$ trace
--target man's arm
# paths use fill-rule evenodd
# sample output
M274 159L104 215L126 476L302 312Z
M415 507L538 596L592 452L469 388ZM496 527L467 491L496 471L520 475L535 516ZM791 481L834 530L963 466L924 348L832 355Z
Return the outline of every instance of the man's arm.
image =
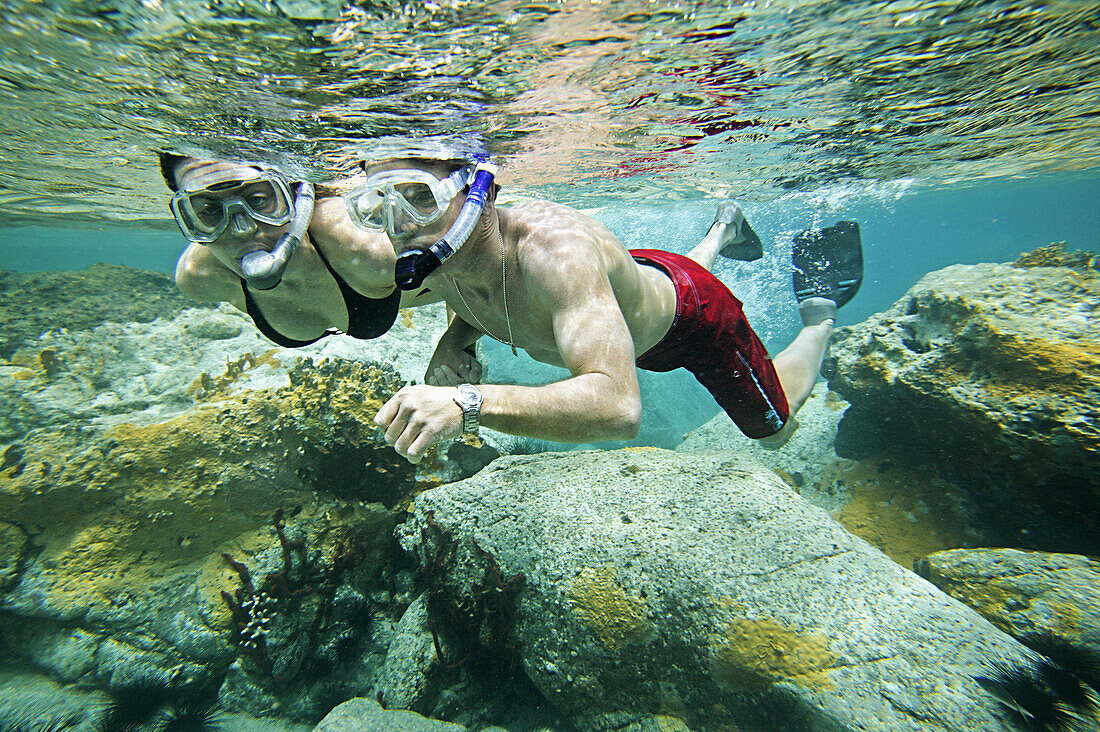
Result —
M437 343L424 378L426 384L438 386L456 386L463 383L479 384L482 373L482 364L477 360L475 346L482 334L460 318L448 308L448 313L452 316L447 329Z
M484 398L481 410L481 423L487 427L508 433L564 442L583 442L614 439L631 439L636 436L640 425L641 408L632 337L609 283L602 276L600 281L578 280L576 272L556 275L570 280L555 280L553 292L544 293L552 310L553 330L560 356L573 377L548 385L535 387L492 385L482 387Z
M575 247L568 256L546 257L525 273L529 301L545 303L561 357L573 376L558 383L535 387L496 385L484 385L481 424L508 433L564 442L635 438L640 424L641 406L632 338L606 274L577 257ZM453 399L455 391L452 387L419 385L402 388L378 413L375 422L386 430L386 439L400 453L416 464L433 443L460 434L463 414Z

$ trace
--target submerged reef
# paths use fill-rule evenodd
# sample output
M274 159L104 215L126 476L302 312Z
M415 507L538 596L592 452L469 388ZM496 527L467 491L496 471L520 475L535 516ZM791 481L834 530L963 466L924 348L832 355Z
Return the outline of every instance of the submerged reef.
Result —
M393 550L390 532L396 517L378 501L396 504L416 488L412 466L400 459L371 427L372 412L397 385L395 374L353 363L313 365L306 361L291 369L293 386L207 403L163 424L117 426L100 433L90 429L36 432L20 443L19 454L0 473L0 515L4 516L6 566L18 566L0 601L0 626L9 654L66 680L116 693L151 677L167 677L197 693L220 684L239 654L229 632L238 618L221 597L242 576L221 555L258 557L263 551L279 556L282 581L272 571L263 589L297 620L287 626L283 613L268 631L283 633L301 648L280 655L259 676L280 674L287 685L262 698L274 704L327 643L317 619L325 620L324 633L346 634L371 613L363 594L375 585ZM334 482L325 468L334 451L362 462L355 490ZM309 720L326 711L321 700L298 692L299 706L285 705L288 716ZM354 556L357 584L338 590L333 584ZM276 507L293 520L297 539L271 513ZM221 696L228 709L241 709L239 697L225 690ZM333 604L343 607L344 621L330 618ZM324 562L304 550L307 544L325 555ZM288 577L286 553L298 556ZM308 585L307 597L293 594ZM263 711L252 702L245 711ZM238 675L235 689L246 684Z
M0 270L0 358L8 358L28 340L33 340L46 331L57 329L76 331L87 330L106 322L124 323L133 322L145 323L158 318L171 318L184 309L197 307L195 303L182 295L169 275L118 265L98 263L84 270L31 273Z
M836 391L817 388L789 445L770 453L738 437L724 415L690 436L676 453L651 448L522 455L534 445L505 439L459 440L412 467L387 446L371 420L399 386L421 375L446 319L441 307L403 312L399 328L372 342L334 336L299 352L271 346L232 308L187 309L146 322L100 322L84 330L51 329L23 338L0 368L0 727L66 724L73 729L202 727L296 729L324 718L321 729L566 729L676 732L1003 729L1068 706L1028 690L1085 693L1094 659L1087 558L1055 558L1056 572L1002 554L992 565L1017 568L983 577L936 553L917 566L942 589L907 569L914 557L983 540L976 521L995 526L1005 510L1060 511L1076 496L1087 526L1093 415L1092 264L1047 267L1065 252L1051 251L1024 266L984 265L933 273L895 308L841 334L829 366ZM1007 525L1006 537L1039 542L1048 513Z
M5 667L21 666L64 683L53 693L90 720L101 719L101 703L82 690L99 690L113 700L153 684L169 684L174 698L216 698L221 710L261 715L279 708L281 717L314 723L333 705L370 686L391 628L372 620L389 597L394 553L393 525L414 494L450 475L469 475L499 453L483 444L465 445L460 462L437 453L419 469L395 454L372 423L377 409L405 381L396 370L353 348L357 342L338 336L312 353L329 356L320 362L263 342L240 313L224 308L187 310L147 323L100 323L90 330L52 330L27 339L0 372L0 540L0 656ZM394 364L421 373L430 348L377 340L373 352L400 353ZM247 566L276 607L236 598ZM267 665L240 651L258 628L266 635ZM442 314L408 316L409 324L435 333ZM256 610L263 621L244 638L237 622Z
M1100 272L1090 268L982 264L953 266L925 276L894 307L856 326L839 328L824 366L830 387L852 403L839 425L835 452L851 459L886 453L899 462L929 466L965 488L984 518L983 532L991 543L1087 553L1100 553L1100 338L1096 323L1100 292Z

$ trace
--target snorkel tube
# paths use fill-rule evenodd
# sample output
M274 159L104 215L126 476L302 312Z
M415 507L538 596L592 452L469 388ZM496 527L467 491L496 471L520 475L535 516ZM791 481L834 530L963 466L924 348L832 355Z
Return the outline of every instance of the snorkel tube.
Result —
M473 182L462 209L452 225L441 239L425 251L409 251L398 257L395 270L395 282L401 290L412 290L421 286L425 278L433 272L465 243L479 220L487 200L497 168L494 164L480 161L475 168Z
M282 235L270 252L259 250L250 252L242 257L240 264L243 277L249 286L259 290L268 290L277 286L280 282L290 259L305 235L313 215L315 197L314 186L309 182L300 182L297 188L295 199L295 211L290 230Z

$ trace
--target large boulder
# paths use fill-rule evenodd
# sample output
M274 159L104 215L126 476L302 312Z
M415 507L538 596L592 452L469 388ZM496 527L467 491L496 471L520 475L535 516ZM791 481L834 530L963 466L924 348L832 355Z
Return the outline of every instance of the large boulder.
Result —
M826 495L822 483L824 478L838 462L833 447L838 425L849 404L828 389L824 382L818 382L805 403L796 416L797 428L787 442L779 448L769 447L760 441L745 437L725 413L720 413L705 424L689 433L675 449L679 451L704 451L727 449L750 455L779 474L806 498L815 504L836 508L844 503L834 495Z
M987 540L993 544L1042 547L1084 553L1100 552L1100 337L1095 322L1100 293L1100 273L1088 268L980 264L952 266L925 276L893 308L853 327L838 329L824 367L831 387L851 403L837 431L836 450L842 457L859 458L882 452L936 466L946 475L966 485L987 514Z
M466 732L467 727L443 721L428 719L414 712L405 710L386 710L375 700L367 698L354 698L340 705L334 709L315 727L313 732Z
M807 501L830 512L841 525L906 567L912 567L915 560L939 550L973 545L979 537L973 532L964 491L927 469L879 455L857 461L838 457L833 448L838 425L849 404L819 381L796 417L798 426L788 442L777 449L744 436L724 413L688 434L676 450L680 452L728 449L752 456L777 473Z
M999 628L1056 660L1100 688L1100 562L1083 556L1003 549L960 549L938 552L918 562L917 571L950 595L974 608Z
M502 457L472 478L419 494L413 519L398 529L403 546L415 553L430 584L428 606L442 637L446 664L491 656L498 665L519 664L542 693L584 729L618 729L650 715L673 715L694 729L907 730L938 728L1001 731L1007 725L997 702L972 678L992 662L1013 663L1025 658L1025 649L973 611L845 531L824 512L800 499L780 478L753 459L730 452L673 453L649 448L629 450Z

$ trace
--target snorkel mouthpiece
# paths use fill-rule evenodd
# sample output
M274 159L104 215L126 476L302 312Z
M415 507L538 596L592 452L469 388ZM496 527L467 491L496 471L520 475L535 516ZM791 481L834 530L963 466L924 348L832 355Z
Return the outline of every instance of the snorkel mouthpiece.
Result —
M395 269L395 282L401 290L412 290L421 286L425 278L438 268L442 262L433 250L434 247L426 251L408 251L398 257Z
M409 251L398 257L395 272L395 280L398 287L403 290L412 290L421 286L425 278L433 272L465 243L475 227L485 206L497 168L493 163L481 162L475 168L473 181L462 209L454 222L443 237L425 251Z
M295 212L290 231L282 235L270 252L260 250L247 253L240 261L242 275L249 286L259 290L268 290L277 286L280 282L290 259L301 242L312 218L315 197L314 186L308 182L302 182L298 185L295 201Z

